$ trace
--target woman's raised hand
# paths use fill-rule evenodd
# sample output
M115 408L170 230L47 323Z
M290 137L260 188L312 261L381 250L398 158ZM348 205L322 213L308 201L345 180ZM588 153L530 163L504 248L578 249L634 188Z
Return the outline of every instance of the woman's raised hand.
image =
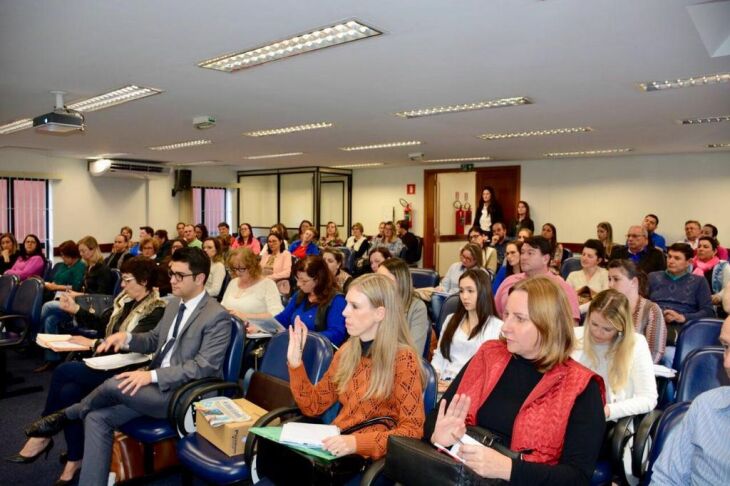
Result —
M465 434L466 430L465 420L471 403L471 398L467 395L462 395L456 394L450 403L447 410L445 399L440 401L437 418L433 433L431 437L431 442L447 447L452 445Z
M306 342L307 328L298 316L296 316L294 325L289 327L289 342L287 355L287 359L290 366L294 368L301 366L303 349Z

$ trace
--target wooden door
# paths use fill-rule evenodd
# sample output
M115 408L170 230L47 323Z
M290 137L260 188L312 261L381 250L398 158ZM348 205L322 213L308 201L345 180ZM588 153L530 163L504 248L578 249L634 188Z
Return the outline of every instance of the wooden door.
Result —
M475 212L484 186L491 186L494 188L496 197L502 208L505 221L503 221L507 227L516 219L516 206L520 199L520 166L509 166L507 167L487 168L477 169L476 186L477 204L474 209ZM475 219L480 216L475 214Z

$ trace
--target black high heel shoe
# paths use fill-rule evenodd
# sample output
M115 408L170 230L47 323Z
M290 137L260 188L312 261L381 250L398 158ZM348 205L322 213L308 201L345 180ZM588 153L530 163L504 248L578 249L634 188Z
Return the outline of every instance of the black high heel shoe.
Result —
M33 456L24 456L19 453L9 457L6 457L6 461L16 463L20 463L25 464L32 463L38 459L41 455L45 455L45 459L47 459L50 451L53 448L54 442L52 438L48 443L45 448L40 451L40 452Z
M64 486L77 482L80 476L81 468L78 468L74 473L71 479L69 480L58 479L54 484L54 486Z

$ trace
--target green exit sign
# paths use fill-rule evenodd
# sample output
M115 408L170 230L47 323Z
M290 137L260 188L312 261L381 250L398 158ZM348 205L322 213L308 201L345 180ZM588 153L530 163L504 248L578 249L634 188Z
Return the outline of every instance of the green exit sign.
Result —
M460 167L462 171L470 171L474 170L474 164L468 163L463 163L465 164L461 164Z

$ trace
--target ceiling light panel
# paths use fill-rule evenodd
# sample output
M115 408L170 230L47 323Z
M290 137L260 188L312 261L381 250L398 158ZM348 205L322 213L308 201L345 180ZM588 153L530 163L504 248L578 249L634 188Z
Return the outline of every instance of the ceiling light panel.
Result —
M467 162L484 161L488 161L493 159L488 156L482 156L480 157L469 157L453 158L431 159L421 161L427 163L438 163L459 162Z
M531 99L524 97L513 97L463 104L433 107L400 112L394 115L404 118L415 118L436 115L471 111L484 109L523 105L532 103Z
M353 19L317 29L283 40L248 50L221 56L197 63L199 67L228 72L232 72L300 54L320 49L380 35L381 32L356 20Z
M203 145L207 145L212 143L212 141L203 139L204 140L194 140L181 142L165 145L148 147L148 149L158 151L174 150L183 148L194 147Z
M712 144L708 144L707 147L710 148L716 149L719 148L730 148L730 143L716 143Z
M251 137L260 137L277 135L281 135L298 132L332 127L334 123L326 122L318 122L320 123L315 123L299 125L281 128L254 131L242 133L243 135Z
M721 73L709 75L699 76L680 79L659 81L648 81L639 83L639 87L646 92L688 87L708 85L730 82L730 73Z
M618 154L623 153L630 152L634 149L628 148L618 148L614 149L603 149L583 151L565 152L560 152L548 153L542 154L546 157L556 158L563 157L571 157L588 156L605 155Z
M332 168L364 168L371 167L382 166L385 164L383 163L359 163L355 164L349 164L335 165L329 166Z
M496 140L517 138L537 136L559 135L590 132L594 130L590 127L577 127L573 128L564 128L540 130L520 132L500 133L489 133L477 136L479 138L485 140Z
M243 158L247 160L269 159L273 158L286 157L303 155L303 152L291 152L293 153L289 153L271 154L263 155L249 156Z
M367 150L380 149L400 147L409 146L421 145L423 143L420 141L402 141L400 142L393 142L377 144L357 146L340 147L340 150L347 151L356 151Z
M678 120L678 124L679 123L683 125L688 125L703 124L730 121L730 115L726 115L724 116L719 116L699 118L688 119Z
M33 127L33 119L20 119L7 124L0 126L0 135L4 135Z
M134 85L129 85L122 88L90 98L67 105L67 108L83 112L90 112L147 97L162 93L162 90Z

